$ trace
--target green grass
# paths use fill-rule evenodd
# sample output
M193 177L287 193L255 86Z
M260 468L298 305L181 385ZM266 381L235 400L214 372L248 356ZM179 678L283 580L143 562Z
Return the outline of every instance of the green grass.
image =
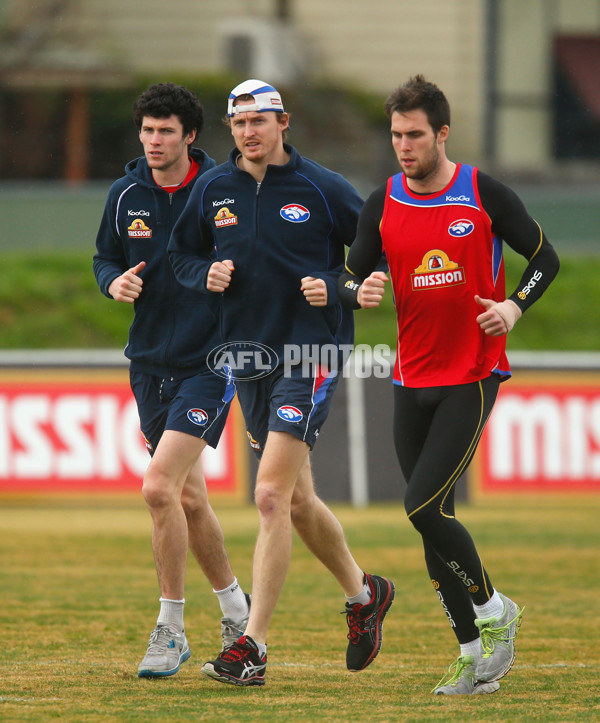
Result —
M597 531L600 497L574 496L554 499L508 497L488 498L459 507L458 514L473 535L495 585L526 607L513 671L502 681L500 691L490 696L438 698L429 693L458 652L455 640L428 580L417 534L407 521L400 505L373 506L363 510L334 506L356 559L365 569L391 576L397 585L396 601L386 620L383 650L369 670L351 675L344 666L346 624L342 615L343 598L336 582L296 540L290 570L270 630L267 682L265 688L239 689L216 683L199 675L201 664L219 651L219 608L197 565L190 563L186 596L186 628L193 654L176 677L156 681L137 679L136 670L158 610L158 594L150 544L150 518L141 500L117 503L100 500L68 504L33 499L22 507L5 499L0 514L0 547L2 555L0 623L3 631L0 688L0 718L4 721L233 721L499 721L559 723L600 719L597 599L600 594L600 566ZM256 513L252 507L218 509L234 568L245 589L250 587L250 560L255 537Z
M100 293L92 273L92 254L68 253L3 254L0 278L0 326L2 330L2 347L6 349L95 348L122 348L125 344L133 312L131 305L112 302Z
M0 327L2 331L2 349L50 348L123 348L132 316L132 306L112 302L100 294L92 273L90 253L75 252L63 253L3 253L0 280ZM600 257L596 256L584 260L580 257L564 257L559 275L542 300L528 311L510 334L509 349L528 350L563 350L572 351L597 350L600 324ZM380 343L395 348L396 321L389 288L380 309L356 312L356 342L374 345ZM507 289L512 290L517 284L523 269L522 259L511 252L507 254Z

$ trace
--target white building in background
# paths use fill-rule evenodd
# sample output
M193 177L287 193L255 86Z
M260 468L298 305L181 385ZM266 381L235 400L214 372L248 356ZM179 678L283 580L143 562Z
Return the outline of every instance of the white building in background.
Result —
M341 0L172 0L168 4L137 0L5 0L0 5L0 49L0 81L17 85L45 75L46 82L78 73L83 80L106 65L112 78L117 73L218 73L228 69L242 77L261 76L285 88L323 80L384 96L411 74L422 73L441 86L448 95L453 111L452 155L471 162L487 161L510 171L541 171L551 169L555 152L555 38L561 36L600 38L600 3L596 0ZM600 51L589 60L600 78ZM566 72L578 72L573 65Z

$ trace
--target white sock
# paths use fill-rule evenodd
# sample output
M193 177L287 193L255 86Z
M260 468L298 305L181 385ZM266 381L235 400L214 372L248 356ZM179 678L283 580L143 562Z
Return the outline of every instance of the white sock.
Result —
M254 641L258 649L260 656L264 658L267 654L267 645L256 641Z
M185 599L178 600L174 600L160 597L159 600L161 604L159 615L157 621L157 625L170 625L175 626L178 630L183 631L184 629L184 623L183 619Z
M477 638L467 643L461 644L460 645L461 656L468 655L472 655L476 664L481 658L482 653L481 649L480 638Z
M496 590L488 601L482 605L473 605L475 613L478 619L494 617L500 618L504 611L504 603Z
M350 597L346 596L347 602L351 605L358 603L362 605L368 604L371 600L372 594L371 589L366 579L363 588L357 595Z
M228 618L235 622L241 621L248 616L249 608L244 592L235 577L233 583L223 590L212 590L217 596L224 617Z

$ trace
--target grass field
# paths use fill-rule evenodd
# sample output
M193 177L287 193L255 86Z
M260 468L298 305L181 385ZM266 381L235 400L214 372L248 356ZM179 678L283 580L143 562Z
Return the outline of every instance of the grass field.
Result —
M92 275L92 248L87 252L40 253L14 252L3 254L0 281L0 324L3 349L122 348L125 342L133 311L129 305L111 302L100 294ZM562 256L560 274L540 302L532 307L511 333L508 342L509 350L538 350L595 351L598 347L598 330L600 326L600 255L592 255L584 259L579 256ZM397 327L391 294L388 289L380 309L356 312L356 343L375 345L383 343L395 348ZM511 291L517 286L524 268L521 258L511 252L506 254L507 288Z
M513 671L502 681L500 691L490 696L438 698L429 693L457 653L456 644L424 570L419 542L399 505L373 506L363 510L334 506L359 564L368 570L392 577L397 587L396 601L386 620L383 650L372 666L359 674L345 670L346 629L342 595L333 578L296 542L292 565L271 628L266 687L241 689L213 682L199 674L203 661L219 652L219 608L197 566L190 564L187 589L186 628L193 656L175 677L151 681L137 678L137 668L158 611L158 594L150 545L150 521L141 499L109 504L105 501L63 504L35 501L25 506L4 499L0 513L2 661L0 684L0 721L365 721L600 721L598 600L600 595L599 497L575 496L567 498L490 498L459 508L458 514L473 534L495 585L526 607ZM218 508L237 576L246 588L250 588L250 558L255 536L256 512L250 508Z

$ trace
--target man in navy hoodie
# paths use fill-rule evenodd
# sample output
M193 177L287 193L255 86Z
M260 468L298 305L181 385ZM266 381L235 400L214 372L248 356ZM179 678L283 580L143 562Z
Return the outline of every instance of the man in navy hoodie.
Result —
M170 83L151 85L134 103L134 119L145 155L126 164L126 175L111 185L97 237L93 268L101 292L111 299L134 305L134 315L125 352L130 361L130 381L139 411L141 428L151 459L141 488L153 521L152 542L161 598L157 624L150 637L147 653L137 669L140 677L172 676L191 655L184 628L184 586L188 545L218 597L223 614L221 631L224 649L243 633L249 614L249 596L244 594L234 575L226 551L222 529L209 502L200 457L206 444L216 448L236 389L231 375L215 376L206 366L207 353L218 343L217 316L218 297L186 289L177 282L168 260L167 245L171 231L200 175L216 165L203 150L191 148L203 125L203 110L197 97L187 88Z
M245 686L265 684L267 630L290 564L293 525L306 546L337 579L345 594L348 627L347 668L362 671L374 660L381 646L382 621L394 597L394 585L385 578L364 573L351 555L338 520L314 491L309 455L327 415L339 376L344 348L352 347L353 316L340 305L335 280L344 265L344 248L352 242L362 201L353 187L341 176L305 158L284 141L290 120L277 89L254 78L235 87L228 100L228 121L236 146L227 162L207 172L196 185L173 231L168 251L177 277L187 288L205 292L208 297L222 295L221 322L224 344L211 358L213 369L220 371L223 358L235 361L238 393L251 446L260 457L255 493L260 524L253 565L252 607L245 635L202 668L203 674L222 682Z

